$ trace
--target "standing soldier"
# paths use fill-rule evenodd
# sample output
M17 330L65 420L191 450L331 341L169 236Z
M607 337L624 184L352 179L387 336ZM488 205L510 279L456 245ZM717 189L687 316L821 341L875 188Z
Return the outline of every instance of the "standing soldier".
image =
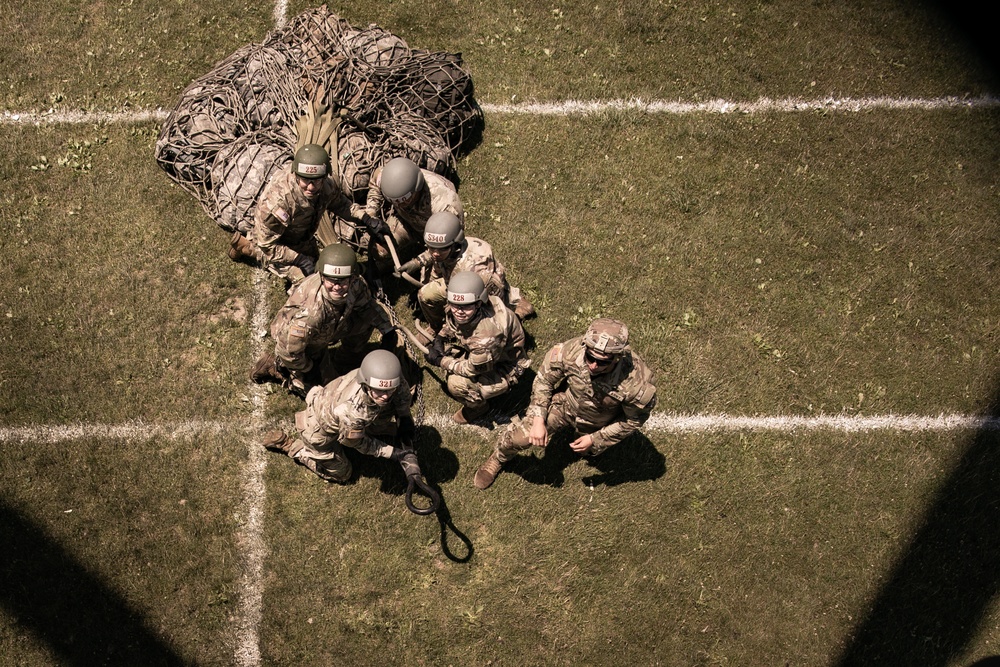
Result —
M498 297L489 295L482 279L474 272L466 271L453 274L448 284L445 322L432 343L426 357L429 364L443 368L445 372L448 394L463 406L451 417L458 424L467 424L483 416L489 409L488 401L509 391L531 363L525 352L525 335L519 320Z
M322 387L313 388L306 397L306 409L295 414L295 423L300 435L295 439L279 429L265 433L263 444L268 450L285 454L329 482L346 483L351 479L352 467L345 454L345 446L364 454L394 460L401 464L407 477L419 477L421 472L411 444L415 431L415 424L411 414L410 394L397 357L387 350L375 350L366 355L359 369L342 376Z
M424 320L435 334L444 323L444 312L447 299L447 283L455 272L474 271L482 278L490 295L498 297L512 308L521 321L534 314L534 307L521 293L519 289L510 287L506 279L505 268L494 256L490 244L478 238L465 236L463 223L457 216L449 212L437 212L430 216L424 229L423 237L427 250L398 268L396 275L421 269L421 280L424 284L417 293L417 299Z
M548 351L533 384L530 404L520 424L512 424L501 436L494 452L475 474L474 483L478 489L488 489L502 469L503 464L517 452L533 446L545 447L553 430L571 428L576 438L569 444L573 451L584 456L597 456L634 432L646 422L656 403L656 390L652 371L629 346L628 329L622 322L607 318L600 318L593 321L584 335L556 345Z
M386 314L375 302L366 283L357 273L358 262L354 251L345 244L333 244L323 249L319 256L318 272L306 278L293 288L289 297L272 322L271 335L275 341L275 351L264 354L254 365L250 375L254 382L278 382L303 395L313 384L324 384L355 364L375 327L381 332L383 348L391 349L396 346L397 336ZM340 345L331 358L330 348L339 341Z
M297 150L292 163L268 183L255 210L253 228L247 238L237 231L232 237L229 255L232 260L252 260L260 263L263 267L295 284L314 272L318 251L315 234L323 213L328 210L342 218L362 223L375 236L385 231L384 223L368 215L363 207L350 202L332 179L329 153L318 144L308 144Z
M415 163L405 157L396 157L372 173L365 210L369 216L383 216L388 229L401 252L407 251L412 256L421 242L426 223L433 213L448 212L464 220L464 211L462 203L453 183L437 173L419 168ZM383 248L379 246L376 250L381 264L386 264L390 259Z

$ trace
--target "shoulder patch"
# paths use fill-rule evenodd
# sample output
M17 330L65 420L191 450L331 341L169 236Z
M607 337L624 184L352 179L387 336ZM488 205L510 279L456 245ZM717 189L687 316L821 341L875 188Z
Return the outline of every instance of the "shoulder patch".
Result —
M282 208L279 207L272 210L272 214L283 222L287 223L289 219L289 214Z
M551 349L550 353L552 361L556 363L562 363L563 359L563 343L558 343Z

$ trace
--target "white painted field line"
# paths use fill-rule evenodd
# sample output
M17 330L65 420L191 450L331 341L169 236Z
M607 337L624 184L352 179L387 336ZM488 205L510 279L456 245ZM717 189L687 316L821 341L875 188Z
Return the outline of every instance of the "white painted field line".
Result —
M191 437L205 433L220 433L234 427L233 423L219 420L190 420L163 424L146 422L140 419L118 424L36 425L20 427L0 427L0 443L18 443L55 444L61 442L90 438L113 439L135 442L158 438L171 440Z
M699 102L629 99L584 101L576 100L548 103L526 103L508 104L480 103L484 113L501 115L531 115L584 116L613 111L632 111L653 115L732 114L757 114L810 112L855 113L879 110L906 110L929 111L944 109L963 108L975 109L1000 107L1000 98L989 96L970 97L964 96L948 96L937 98L895 98L891 97L802 99L798 98L760 98L755 101L714 100ZM133 123L165 120L170 111L161 109L124 112L91 112L50 110L42 111L0 111L0 125L16 125L33 126L63 124L96 124Z
M917 433L977 430L1000 431L1000 418L957 414L944 414L936 416L906 415L888 415L752 416L720 414L697 414L681 415L658 412L653 414L642 430L649 433L684 433L762 431L784 432L825 431L856 433L891 431ZM87 438L108 438L136 442L158 437L175 439L206 433L243 431L249 435L257 435L264 426L261 421L260 411L265 393L259 386L253 385L252 394L255 411L250 423L198 420L161 424L134 421L116 425L90 424L13 427L0 428L0 443L25 443L48 444ZM435 429L462 428L452 422L449 414L426 414L423 423ZM251 460L263 468L264 458L262 448L251 447ZM484 433L490 432L486 428L475 427Z
M273 16L275 27L279 29L285 26L287 22L288 2L287 0L276 0L273 12Z
M560 116L589 115L611 111L634 111L647 114L682 115L697 114L751 114L813 112L849 112L854 113L877 110L933 110L955 108L991 108L1000 106L1000 98L990 96L972 97L947 96L939 98L904 98L882 97L858 98L821 98L817 99L785 98L778 99L760 98L755 101L738 101L718 99L701 102L691 102L633 99L622 100L570 101L556 103L480 104L485 113L532 115L553 115Z
M262 429L266 394L264 386L249 382L249 390L253 407L250 422L251 436L248 443L248 462L243 471L242 527L237 539L243 555L244 569L239 587L238 624L235 642L235 662L242 667L253 667L261 664L259 637L259 628L262 617L264 563L268 550L264 535L264 514L266 495L264 477L267 461L266 452L258 443L256 437ZM253 358L258 358L264 349L264 342L260 332L266 331L270 309L268 305L269 274L262 270L255 270L253 274L253 288L254 304L252 310L251 330Z

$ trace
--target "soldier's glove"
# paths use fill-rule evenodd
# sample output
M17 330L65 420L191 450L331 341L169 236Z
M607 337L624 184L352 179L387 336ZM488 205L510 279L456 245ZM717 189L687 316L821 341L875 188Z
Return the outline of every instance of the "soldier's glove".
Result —
M372 239L377 243L385 246L385 236L391 232L385 222L366 213L362 215L362 221L369 233Z
M425 358L430 365L440 367L444 354L444 339L440 336L436 336L427 353L425 353Z
M397 278L402 276L405 273L412 273L417 270L422 266L418 258L414 258L394 269L393 273Z
M387 332L381 334L380 349L392 351L395 350L398 345L398 335L395 329L393 329Z
M422 473L416 455L414 452L397 448L394 452L392 458L400 463L404 473L407 478L422 478Z

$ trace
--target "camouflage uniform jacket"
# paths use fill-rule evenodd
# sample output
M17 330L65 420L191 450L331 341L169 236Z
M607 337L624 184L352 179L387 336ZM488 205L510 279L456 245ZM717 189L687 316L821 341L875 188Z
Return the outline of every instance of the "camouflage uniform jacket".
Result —
M442 278L447 284L454 272L469 271L477 273L483 280L490 294L503 297L507 288L504 266L495 259L490 243L474 237L467 237L443 262L435 262L429 251L422 252L417 258L423 268L421 279L425 284Z
M383 207L414 232L416 237L422 239L424 228L428 219L433 213L450 212L464 222L464 208L453 183L437 173L421 169L426 187L416 196L417 200L405 208L394 206L384 198L380 186L382 168L380 167L372 175L364 211L372 216L385 218Z
M401 380L389 403L382 408L369 396L363 385L359 383L356 371L352 371L321 387L314 388L307 396L305 413L315 419L315 426L303 432L300 437L314 448L321 449L334 441L368 455L388 458L392 453L393 447L368 433L369 428L375 426L382 433L394 417L398 420L411 415L410 390L405 378Z
M358 321L370 324L384 334L393 328L387 316L374 300L365 281L358 276L353 279L346 299L341 303L335 303L323 286L321 274L313 274L294 287L287 301L277 314L271 325L271 334L276 342L275 354L283 366L291 370L307 372L312 368L315 359L320 358L325 349L340 339L347 333L356 329Z
M582 336L556 345L548 351L533 384L530 404L526 412L527 417L546 416L554 393L565 388L565 408L567 413L575 417L577 432L592 433L594 443L592 452L596 454L619 442L642 426L647 421L656 403L656 391L653 373L637 354L628 349L612 370L606 374L591 376L585 360L585 347Z
M515 380L531 365L525 351L525 334L520 322L513 312L508 309L500 298L491 295L488 302L480 305L481 318L473 325L458 325L449 309L446 315L445 322L438 335L445 340L445 353L440 366L447 372L475 380L478 376L495 372L508 381Z
M330 178L324 178L320 193L312 200L308 199L297 184L295 175L290 165L272 179L265 189L255 210L254 223L251 239L260 250L266 262L275 265L294 265L300 260L300 253L288 246L299 246L313 238L324 211L329 210L340 217L359 221L364 207L351 203Z

